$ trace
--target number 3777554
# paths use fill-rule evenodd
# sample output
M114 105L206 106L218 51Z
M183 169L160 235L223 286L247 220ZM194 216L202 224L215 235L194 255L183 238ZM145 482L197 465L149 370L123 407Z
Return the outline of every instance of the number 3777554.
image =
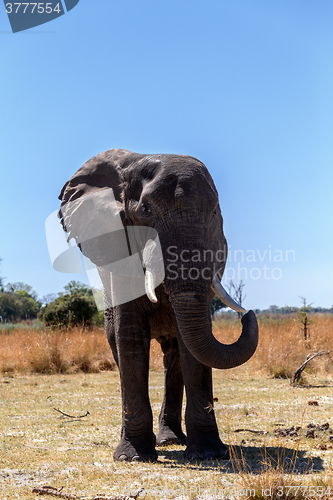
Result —
M46 13L50 14L54 12L59 14L63 11L58 2L53 8L53 3L35 3L31 2L27 3L20 3L14 2L16 3L6 3L6 10L7 14L18 14Z

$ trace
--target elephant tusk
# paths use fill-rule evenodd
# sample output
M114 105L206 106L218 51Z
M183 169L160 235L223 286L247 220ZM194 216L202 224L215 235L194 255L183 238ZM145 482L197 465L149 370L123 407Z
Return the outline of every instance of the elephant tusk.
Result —
M223 303L233 310L239 312L246 312L246 310L234 301L230 296L225 290L219 280L217 276L218 275L215 275L212 282L211 287L212 289L215 293L220 299Z
M155 292L155 275L154 271L147 267L146 269L145 276L145 290L148 297L151 302L155 303L157 302L157 298Z

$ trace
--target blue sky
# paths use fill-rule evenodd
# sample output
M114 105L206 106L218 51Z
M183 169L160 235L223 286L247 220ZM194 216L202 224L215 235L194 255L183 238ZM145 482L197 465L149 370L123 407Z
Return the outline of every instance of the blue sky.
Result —
M59 206L58 195L63 185L84 162L99 152L116 147L143 153L177 153L195 156L206 164L218 189L230 254L228 276L245 282L246 308L263 308L273 305L301 305L300 295L317 306L331 307L333 303L333 233L332 229L333 147L333 3L329 0L316 2L305 0L224 0L192 1L80 0L79 4L67 14L49 23L12 35L4 7L0 7L0 128L1 146L0 202L1 206L0 273L9 282L23 281L33 286L39 295L58 292L72 279L88 282L84 274L60 274L52 269L45 240L44 221Z

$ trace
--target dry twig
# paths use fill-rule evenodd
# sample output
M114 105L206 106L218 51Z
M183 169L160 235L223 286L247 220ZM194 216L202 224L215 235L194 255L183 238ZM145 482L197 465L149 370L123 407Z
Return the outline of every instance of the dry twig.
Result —
M298 382L301 376L302 371L306 368L306 366L310 361L316 357L324 355L329 355L332 351L333 349L332 349L328 351L321 351L311 356L308 355L306 360L302 364L295 372L293 377L291 381L291 384Z
M234 430L235 433L244 432L250 432L256 434L264 435L268 434L268 431L256 430L246 429L240 428L242 429L238 429Z
M31 491L34 493L38 493L40 495L49 495L63 498L68 499L76 499L80 498L75 495L62 492L63 487L59 489L55 488L51 486L43 486L39 488L35 488Z
M91 414L89 413L91 412L87 411L86 414L78 416L73 416L65 413L58 409L54 408L52 408L56 411L62 414L63 416L74 419L78 419L83 418Z

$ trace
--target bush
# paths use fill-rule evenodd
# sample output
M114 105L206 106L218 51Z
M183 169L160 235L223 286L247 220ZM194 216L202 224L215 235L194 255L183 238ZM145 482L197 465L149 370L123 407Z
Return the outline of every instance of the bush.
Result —
M43 320L47 326L75 326L73 325L92 323L94 316L98 314L97 308L92 295L81 295L76 292L70 294L62 295L49 304L48 304L42 308L39 314L39 318Z
M270 374L271 372L272 378L281 379L291 379L293 375L293 371L292 369L281 366L277 365L279 366L270 366L269 369Z
M35 319L40 308L40 303L36 299L28 290L22 289L13 290L15 291L0 291L0 315L2 319L7 322L15 322L28 319Z

